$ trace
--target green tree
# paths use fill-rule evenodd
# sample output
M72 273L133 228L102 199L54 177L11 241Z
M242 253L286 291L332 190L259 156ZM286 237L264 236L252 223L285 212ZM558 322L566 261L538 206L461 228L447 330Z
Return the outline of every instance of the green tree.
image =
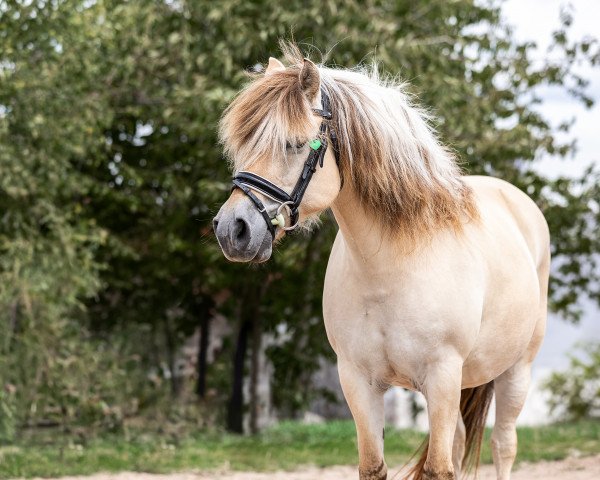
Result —
M599 300L597 256L600 245L592 227L598 224L598 175L592 170L581 180L549 180L535 170L535 159L545 153L567 157L573 145L558 143L548 122L535 111L537 87L551 85L568 90L586 105L585 82L571 71L575 61L599 62L597 42L568 40L569 13L563 12L563 28L554 35L552 60L533 62L535 45L515 42L496 2L426 0L416 5L408 0L328 1L155 1L142 2L55 0L42 2L0 1L0 336L0 375L4 383L15 387L16 402L6 395L0 398L17 423L50 417L74 422L91 403L137 412L129 400L144 408L166 395L185 398L190 387L177 380L175 359L182 341L201 323L207 330L213 313L226 315L234 333L211 369L204 368L196 390L204 396L208 386L216 388L220 415L239 431L244 400L240 383L249 370L247 353L258 350L262 332L277 336L281 342L268 350L275 366L274 389L279 410L293 415L314 394L309 387L297 388L298 379L308 379L322 356L330 355L321 319L322 278L336 226L325 214L322 229L287 239L268 265L253 267L227 264L211 236L211 219L229 191L229 176L215 133L223 109L247 80L246 72L278 52L278 39L294 37L317 62L325 54L326 63L349 67L374 58L384 72L399 74L411 82L410 90L438 116L441 137L458 151L467 171L501 176L523 188L541 205L551 226L557 268L552 283L552 308L576 320L578 299L583 293ZM104 369L105 375L91 375L94 368Z
M558 415L565 420L579 420L589 418L596 418L600 416L600 343L580 345L579 356L570 355L570 365L568 370L552 373L543 386L550 394L549 404L552 412Z
M80 21L48 8L42 9L2 3L0 7L0 194L0 376L4 388L15 391L17 400L10 405L21 405L20 416L12 416L17 421L27 421L38 411L61 409L68 395L70 375L76 371L68 360L82 353L79 343L82 339L76 326L84 311L83 299L96 293L100 287L98 249L106 240L107 234L93 219L83 215L83 199L89 186L74 166L87 161L105 148L103 127L109 120L109 112L104 109L101 100L92 96L89 87L95 68L86 68L72 56L65 55L61 45L69 42L86 59L89 41L100 36L100 29L79 30ZM69 92L63 88L64 83L70 86Z

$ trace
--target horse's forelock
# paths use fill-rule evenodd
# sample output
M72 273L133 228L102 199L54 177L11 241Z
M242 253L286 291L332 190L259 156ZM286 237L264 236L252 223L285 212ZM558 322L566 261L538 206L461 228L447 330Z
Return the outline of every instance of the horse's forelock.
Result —
M305 138L312 126L309 120L311 113L310 104L301 88L298 68L292 67L271 75L258 77L242 90L226 110L221 121L219 133L227 155L232 162L234 171L249 167L255 160L267 156L280 157L285 154L286 142Z

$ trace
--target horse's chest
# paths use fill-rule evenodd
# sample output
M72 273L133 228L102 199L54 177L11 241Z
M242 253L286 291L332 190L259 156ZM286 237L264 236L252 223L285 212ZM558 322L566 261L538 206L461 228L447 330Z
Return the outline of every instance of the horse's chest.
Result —
M381 381L411 388L412 379L422 378L424 366L429 362L443 361L449 349L465 358L472 349L480 325L483 294L480 290L477 269L462 270L460 282L452 281L450 265L439 265L434 275L428 266L397 266L392 270L384 263L367 277L346 265L341 253L334 251L327 271L323 301L325 325L330 342L339 358L352 364Z
M409 321L418 313L415 305L399 301L398 295L386 286L374 287L365 292L347 282L344 289L325 291L324 304L324 315L326 328L330 342L337 355L349 361L369 375L383 382L413 388L412 378L414 377L424 348L434 348L433 344L428 347L430 331L424 327L424 322Z

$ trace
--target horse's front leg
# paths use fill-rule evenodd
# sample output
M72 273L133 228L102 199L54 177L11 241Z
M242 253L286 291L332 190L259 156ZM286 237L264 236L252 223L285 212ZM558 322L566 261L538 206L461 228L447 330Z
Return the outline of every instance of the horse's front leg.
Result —
M422 391L426 398L429 422L430 434L428 450L423 472L423 480L452 480L456 478L453 465L453 445L458 418L460 414L460 405L462 370L462 359L453 360L445 359L444 361L431 366L428 370Z
M372 379L366 378L365 374L347 362L338 359L338 369L342 388L356 425L359 455L359 480L385 480L387 476L387 467L384 460L383 453L384 407L383 396L384 390Z

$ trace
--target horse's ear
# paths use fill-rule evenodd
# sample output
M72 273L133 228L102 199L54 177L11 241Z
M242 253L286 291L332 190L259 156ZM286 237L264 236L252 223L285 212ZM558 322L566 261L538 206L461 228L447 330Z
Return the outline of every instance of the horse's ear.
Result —
M285 66L278 60L270 56L267 68L265 72L265 75L271 75L277 72L283 71L285 70Z
M315 98L320 88L320 77L318 69L314 63L305 57L299 76L301 87L307 97L311 100Z

